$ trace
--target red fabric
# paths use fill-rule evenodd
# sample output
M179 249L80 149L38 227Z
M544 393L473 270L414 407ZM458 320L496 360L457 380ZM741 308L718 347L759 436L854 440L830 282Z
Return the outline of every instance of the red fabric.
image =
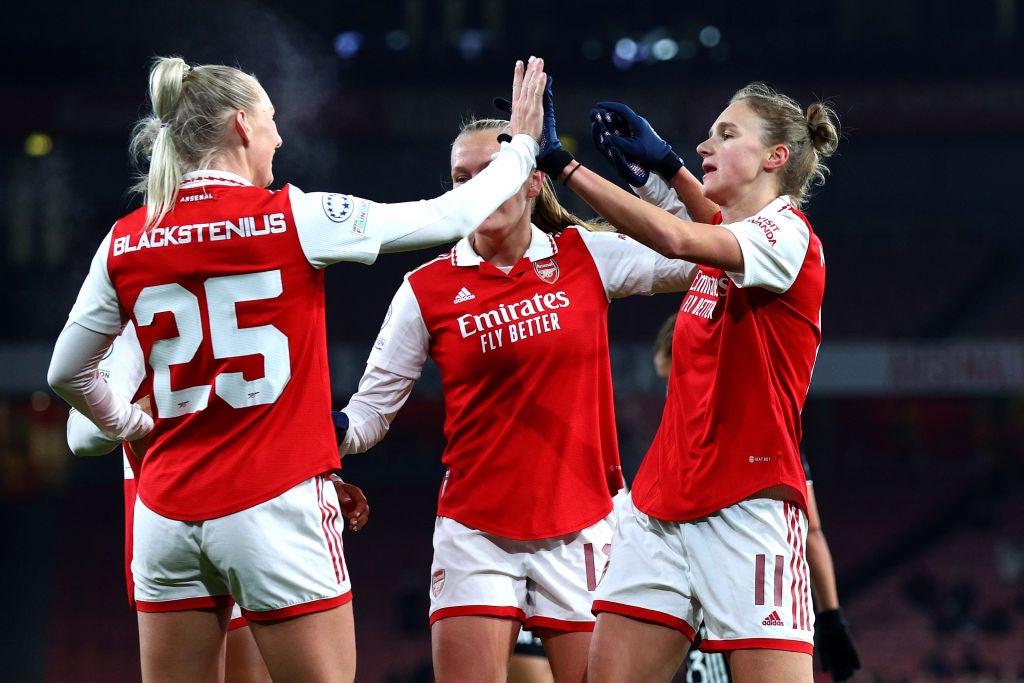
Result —
M826 273L820 243L808 224L809 244L801 269L792 286L782 294L759 287L738 288L721 269L702 267L680 307L673 339L673 362L668 396L660 427L633 483L632 498L638 509L658 519L678 522L700 518L744 499L765 488L783 485L791 499L806 511L806 483L799 451L802 411L821 335L820 314ZM806 223L806 218L793 207L783 206L782 211L792 211Z
M324 319L323 273L308 264L298 241L287 189L275 192L259 188L209 185L181 191L177 207L155 228L141 234L145 211L136 211L115 224L107 268L123 308L131 313L143 352L149 360L146 380L154 385L155 424L140 478L139 495L149 508L166 517L190 522L226 515L273 498L302 481L339 465L330 418L330 395ZM169 356L169 391L154 374L153 347L159 343L158 352ZM138 302L144 291L143 302L154 310L151 321L140 324ZM169 394L196 387L190 396ZM205 399L205 408L194 410Z
M615 422L607 329L608 299L594 261L576 230L565 230L556 240L557 250L553 257L532 262L524 256L507 275L485 260L477 266L458 266L452 257L436 259L408 276L431 340L430 354L440 369L445 400L447 446L441 458L447 472L439 494L438 514L490 533L519 540L553 537L574 532L598 522L612 510L611 495L622 486ZM456 296L465 288L473 298Z

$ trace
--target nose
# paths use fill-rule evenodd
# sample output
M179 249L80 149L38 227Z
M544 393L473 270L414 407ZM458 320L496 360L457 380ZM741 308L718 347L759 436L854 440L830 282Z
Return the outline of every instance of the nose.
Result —
M701 157L705 157L709 155L711 151L709 147L709 140L705 140L697 146L696 151Z

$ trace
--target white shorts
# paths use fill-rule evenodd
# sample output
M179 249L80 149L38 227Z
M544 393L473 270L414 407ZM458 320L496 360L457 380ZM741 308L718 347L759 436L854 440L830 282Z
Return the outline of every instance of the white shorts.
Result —
M592 631L595 619L592 612L593 593L605 570L615 518L613 513L595 524L577 532L553 538L532 540L514 540L473 529L448 518L436 518L433 540L434 548L430 587L430 624L447 617L471 615L503 616L522 620L528 629L542 627L565 631Z
M710 652L754 648L812 653L813 638L813 613L805 548L807 517L795 504L769 499L751 499L738 503L705 518L686 522L667 522L652 518L636 509L631 500L619 508L619 523L613 541L614 554L595 596L594 612L611 612L675 628L693 640L696 626L704 619L707 634L701 648Z
M241 607L242 614L250 621L269 621L333 608L351 601L351 586L343 552L341 515L335 488L326 477L318 476L301 483L276 498L227 516L199 522L184 522L160 516L145 506L141 499L136 500L134 523L134 551L131 565L138 611L146 612L174 611L229 605L233 598Z

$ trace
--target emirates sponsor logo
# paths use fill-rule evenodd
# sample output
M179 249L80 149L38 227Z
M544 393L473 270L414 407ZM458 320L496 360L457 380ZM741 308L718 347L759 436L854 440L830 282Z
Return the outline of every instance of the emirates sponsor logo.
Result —
M767 626L783 626L785 625L777 611L774 611L769 615L762 621L762 625Z
M435 597L439 596L443 589L445 584L445 569L439 569L432 574L431 581L431 589L432 593Z

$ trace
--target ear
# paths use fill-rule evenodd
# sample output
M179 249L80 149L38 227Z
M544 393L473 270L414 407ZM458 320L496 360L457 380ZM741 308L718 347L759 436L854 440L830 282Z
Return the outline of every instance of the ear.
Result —
M780 168L787 162L790 155L790 149L785 145L779 144L769 148L769 155L764 166L765 170L774 170Z
M245 112L239 109L234 116L234 126L244 146L248 146L252 140L252 131L248 124Z
M528 190L527 199L535 199L541 192L542 186L546 175L544 172L534 169L527 181Z

